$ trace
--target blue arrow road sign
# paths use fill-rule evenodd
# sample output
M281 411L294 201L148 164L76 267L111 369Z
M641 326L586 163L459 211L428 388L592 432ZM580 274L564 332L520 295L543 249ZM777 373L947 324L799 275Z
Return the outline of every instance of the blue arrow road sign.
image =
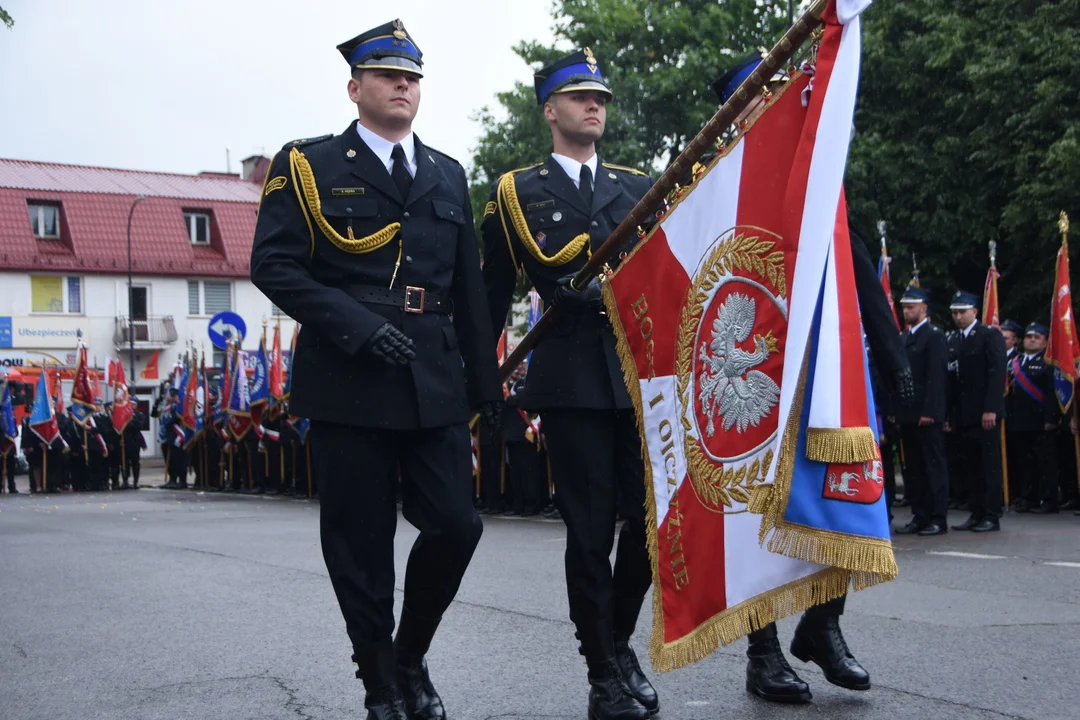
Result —
M236 313L225 311L214 315L210 321L208 331L209 337L213 345L220 349L226 349L228 339L239 341L246 337L246 325L243 319Z

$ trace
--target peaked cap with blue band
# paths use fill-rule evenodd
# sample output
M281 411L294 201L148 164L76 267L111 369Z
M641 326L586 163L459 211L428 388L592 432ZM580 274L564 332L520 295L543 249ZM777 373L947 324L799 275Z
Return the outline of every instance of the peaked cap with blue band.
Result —
M711 87L722 105L728 101L745 79L751 75L761 63L764 57L759 52L749 54L740 60L712 83ZM770 80L770 82L778 82L787 79L786 73L779 69Z
M978 309L979 298L974 294L962 291L958 291L954 295L950 306L950 310L961 310Z
M912 286L908 286L900 300L900 304L929 304L929 296L926 291L918 287Z
M601 92L613 99L613 94L606 80L601 73L595 57L589 47L570 55L537 72L534 76L534 84L538 105L543 105L553 94L586 90L593 90Z
M422 77L422 53L405 30L400 20L395 20L364 33L337 46L338 50L353 69L381 69L405 71Z
M1001 331L1010 331L1017 335L1020 335L1024 333L1024 327L1012 320L1008 319L1001 323L1000 328Z
M1045 325L1038 323L1032 323L1027 326L1025 333L1025 336L1035 334L1041 335L1048 338L1049 330Z

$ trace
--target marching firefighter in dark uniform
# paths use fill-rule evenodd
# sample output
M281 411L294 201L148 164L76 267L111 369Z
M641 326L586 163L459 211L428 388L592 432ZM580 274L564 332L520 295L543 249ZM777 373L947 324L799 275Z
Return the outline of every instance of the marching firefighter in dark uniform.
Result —
M399 20L364 33L337 47L353 72L347 89L360 117L340 135L290 142L274 157L264 189L252 255L252 281L279 307L302 324L295 351L290 402L292 413L311 419L311 453L321 498L321 533L324 558L341 607L365 688L369 718L444 718L443 705L430 680L424 658L442 615L452 601L483 529L473 505L468 421L472 407L497 422L501 397L490 318L483 292L466 175L459 163L422 143L410 129L420 101L421 53ZM421 531L409 558L401 620L393 643L395 489L399 468L403 484L403 515Z
M890 404L902 408L910 407L914 398L914 386L910 369L899 340L899 330L866 245L849 221L849 229L855 284L866 342L878 373L885 379L896 400ZM840 628L840 618L846 606L846 594L835 599L812 607L805 612L797 627L790 647L792 654L804 661L813 661L821 667L827 680L835 685L853 690L867 690L871 687L870 676L849 650ZM748 634L746 685L748 692L768 701L782 703L805 703L813 698L809 687L792 669L782 651L775 622ZM711 85L721 104L725 103L761 62L761 54L749 54L729 69ZM740 131L744 122L764 108L764 95L758 95L735 120L736 132ZM788 78L782 72L773 76L768 84L771 89Z
M915 388L915 404L900 411L898 418L905 452L904 481L905 497L910 500L913 517L909 523L895 532L899 534L916 534L922 536L933 536L947 533L946 517L948 508L948 470L945 457L943 425L947 411L948 353L944 333L930 322L928 315L929 298L925 290L909 286L901 299L907 329L902 334L905 350L913 373Z
M985 532L998 530L1003 496L1001 451L999 423L1003 417L1006 377L1005 344L1000 331L977 321L978 297L961 291L954 295L950 309L958 331L956 342L956 386L953 390L950 423L957 434L961 460L960 469L966 476L971 516L963 524L951 526L955 530Z
M1014 481L1019 492L1015 502L1017 512L1048 513L1059 513L1057 452L1056 448L1057 432L1061 418L1055 395L1053 370L1045 361L1048 330L1044 325L1033 323L1026 328L1022 350L1012 358L1009 370L1009 385L1006 433L1009 450L1009 462L1019 476Z
M112 408L113 404L111 401L104 404L102 412L95 417L95 423L99 423L99 430L108 452L106 463L110 480L110 487L114 490L120 490L121 456L121 450L120 446L121 440L120 434L116 430L112 418Z
M485 249L484 280L496 334L504 324L520 268L524 270L547 306L562 306L560 319L533 352L523 391L516 396L518 407L541 415L556 489L555 502L567 527L566 576L570 613L589 670L589 718L644 718L658 711L659 701L628 642L652 579L645 534L644 472L639 433L615 348L615 334L604 309L597 279L579 292L570 286L571 279L649 189L653 181L638 171L601 162L594 149L606 126L606 105L613 96L590 49L574 53L535 74L536 98L552 131L554 150L542 164L504 174L496 183L482 223ZM609 559L614 542L617 510L624 519L613 569Z

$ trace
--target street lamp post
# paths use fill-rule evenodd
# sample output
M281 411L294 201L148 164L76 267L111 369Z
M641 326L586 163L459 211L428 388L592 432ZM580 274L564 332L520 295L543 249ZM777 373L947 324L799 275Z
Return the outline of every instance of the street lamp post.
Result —
M129 338L129 385L134 382L135 373L134 321L133 316L133 295L132 272L132 243L131 234L133 216L136 206L148 197L144 195L137 195L129 211L127 226L127 250L128 300L129 304L128 311L129 320L128 324Z

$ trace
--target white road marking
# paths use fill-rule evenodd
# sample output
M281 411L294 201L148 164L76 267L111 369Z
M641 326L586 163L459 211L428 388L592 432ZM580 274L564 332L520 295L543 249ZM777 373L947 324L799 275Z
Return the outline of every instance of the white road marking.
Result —
M1044 562L1045 565L1061 567L1080 568L1080 562L1073 562L1061 561L1059 562Z
M932 555L968 558L975 559L990 560L1009 559L1008 556L993 555L987 554L972 553L956 551L928 551L927 554Z

